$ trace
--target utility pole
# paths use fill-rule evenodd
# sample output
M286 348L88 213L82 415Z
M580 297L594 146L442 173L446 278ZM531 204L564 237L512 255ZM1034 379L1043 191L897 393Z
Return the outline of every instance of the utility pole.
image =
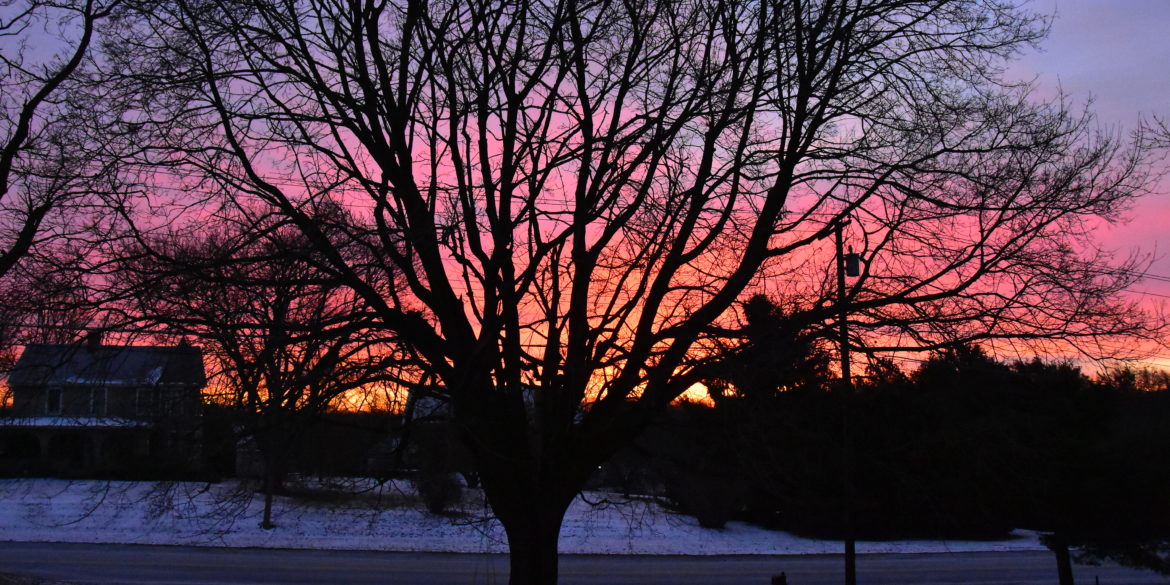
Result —
M845 561L845 585L856 585L856 554L853 512L853 452L850 433L850 415L852 388L851 370L847 323L846 294L846 275L853 277L859 276L859 256L851 251L845 255L843 248L843 227L848 224L848 220L843 220L837 223L835 232L838 296L838 312L839 340L841 363L842 442L843 515L845 527L844 555Z

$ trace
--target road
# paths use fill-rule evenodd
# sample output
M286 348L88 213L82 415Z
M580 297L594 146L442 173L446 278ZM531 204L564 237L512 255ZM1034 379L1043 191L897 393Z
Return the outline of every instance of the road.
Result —
M507 583L507 558L501 555L317 551L36 543L0 543L0 572L89 584L250 585L266 584L393 585L479 585ZM842 581L840 556L637 557L611 556L564 556L561 565L561 585L734 585L769 584L772 576L784 571L791 585L839 585ZM862 585L961 584L1051 584L1056 582L1054 557L1045 553L957 553L910 555L864 555L859 558L859 581ZM1115 567L1076 567L1077 583L1109 585L1169 584L1170 580L1153 573Z

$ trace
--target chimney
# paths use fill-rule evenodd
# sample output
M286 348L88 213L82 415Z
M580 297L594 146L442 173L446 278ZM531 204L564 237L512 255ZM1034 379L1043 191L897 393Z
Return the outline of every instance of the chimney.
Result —
M86 348L92 351L98 349L102 346L102 331L94 329L89 331L86 336Z

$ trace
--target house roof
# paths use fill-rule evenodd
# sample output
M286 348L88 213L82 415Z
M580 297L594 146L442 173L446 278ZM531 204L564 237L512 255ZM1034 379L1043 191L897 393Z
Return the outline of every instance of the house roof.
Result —
M206 383L201 348L183 344L176 346L130 346L79 344L32 344L27 346L9 374L8 383L12 386L60 385L116 385L137 386L161 384L194 384L201 387Z

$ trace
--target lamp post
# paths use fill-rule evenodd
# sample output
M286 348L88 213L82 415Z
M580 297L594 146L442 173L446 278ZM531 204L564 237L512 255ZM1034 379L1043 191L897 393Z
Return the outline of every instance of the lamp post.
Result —
M848 224L848 219L837 223L835 234L838 295L837 299L840 353L841 359L842 425L842 452L843 512L845 527L844 555L845 561L845 585L856 585L856 555L853 516L853 483L852 470L853 456L849 425L852 384L847 322L846 295L846 276L857 277L860 273L860 256L851 250L846 254L843 250L843 227Z

